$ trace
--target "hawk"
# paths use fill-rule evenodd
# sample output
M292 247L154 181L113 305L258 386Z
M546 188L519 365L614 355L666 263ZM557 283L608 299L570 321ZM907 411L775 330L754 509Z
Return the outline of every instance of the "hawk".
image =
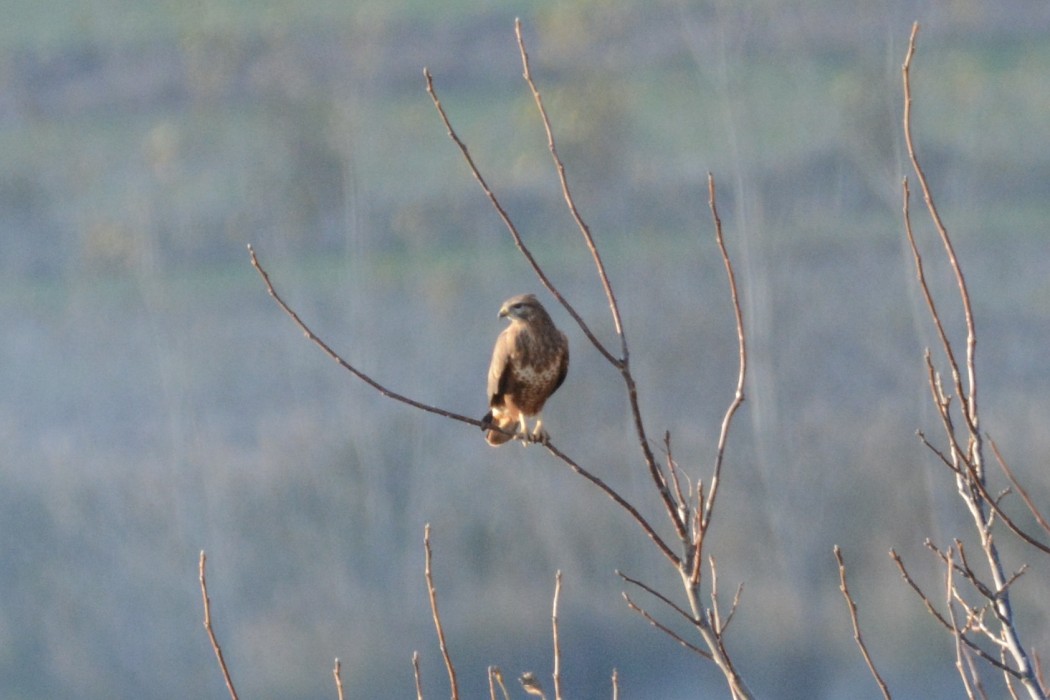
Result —
M501 332L496 341L489 370L487 390L490 410L482 420L486 433L486 441L495 447L509 441L516 430L522 439L544 441L548 437L542 423L542 410L546 401L560 386L566 377L569 359L568 341L566 335L556 328L548 313L533 294L522 294L506 300L500 308L499 318L509 318L511 324ZM534 429L529 433L527 421L530 417L536 419Z

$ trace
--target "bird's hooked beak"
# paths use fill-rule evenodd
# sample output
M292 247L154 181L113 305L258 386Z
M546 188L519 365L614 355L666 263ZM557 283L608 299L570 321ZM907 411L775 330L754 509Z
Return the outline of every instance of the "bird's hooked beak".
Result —
M509 316L509 308L505 305L500 308L498 314L498 318L504 318Z

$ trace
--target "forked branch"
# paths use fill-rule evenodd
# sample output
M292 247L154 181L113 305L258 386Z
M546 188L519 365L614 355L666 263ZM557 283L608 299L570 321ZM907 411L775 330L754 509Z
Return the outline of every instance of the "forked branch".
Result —
M926 359L931 395L949 447L939 451L922 437L924 442L953 473L957 491L973 521L988 571L987 579L978 576L968 561L959 538L944 552L929 544L945 565L947 588L947 615L941 615L911 579L894 553L901 573L926 604L928 611L952 633L956 648L956 666L969 697L985 696L983 684L971 658L975 654L1002 671L1006 690L1015 695L1014 681L1018 682L1033 700L1047 698L1030 660L1030 653L1021 640L1011 600L1011 586L1019 574L1008 575L993 534L996 516L1020 538L1045 552L1049 548L1023 532L1003 510L1000 502L1007 492L995 495L989 492L984 464L983 445L977 399L977 379L975 362L976 332L969 292L952 240L936 206L924 171L918 158L912 136L912 100L910 72L919 26L914 24L902 68L904 102L903 127L909 159L923 192L925 203L957 285L966 330L965 381L951 341L942 322L942 314L929 289L921 255L912 230L907 179L903 184L904 227L922 294L949 366L962 420L958 426L953 419L952 401L927 350ZM1001 660L995 659L974 641L974 637L998 648ZM956 572L968 582L967 592L980 602L970 602L956 582ZM956 605L963 609L966 619L960 620L956 615Z
M341 665L340 661L337 657L334 662L333 675L337 691L337 700L344 700L343 683L341 673Z

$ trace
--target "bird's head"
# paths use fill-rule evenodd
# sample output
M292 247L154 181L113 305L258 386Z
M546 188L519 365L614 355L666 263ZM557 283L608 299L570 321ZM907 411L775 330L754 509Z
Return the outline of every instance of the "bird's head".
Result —
M524 322L528 322L545 313L542 306L535 296L531 294L523 294L511 298L505 301L501 307L499 313L499 318L508 318Z

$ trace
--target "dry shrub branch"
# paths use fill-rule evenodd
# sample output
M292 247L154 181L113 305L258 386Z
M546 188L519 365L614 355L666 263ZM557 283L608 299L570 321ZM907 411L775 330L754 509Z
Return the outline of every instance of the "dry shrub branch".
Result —
M902 69L903 95L903 129L908 157L939 243L957 289L957 299L966 330L961 354L946 328L944 307L931 293L924 261L912 227L909 180L902 182L903 224L920 290L935 331L946 372L942 371L929 348L924 354L929 391L943 434L944 446L939 447L919 430L918 438L946 469L958 496L970 516L979 545L981 564L972 563L963 540L957 536L944 548L927 539L926 548L940 561L944 571L944 595L930 595L918 584L895 549L889 552L906 584L915 592L933 619L949 633L954 644L956 670L968 699L989 697L982 671L988 666L998 673L1005 692L1017 699L1022 692L1034 700L1048 697L1032 660L1033 652L1022 640L1010 590L1027 568L1024 564L1010 571L997 544L997 522L1005 525L1008 532L1041 553L1050 552L1043 542L1021 529L1004 509L1008 489L996 496L990 492L978 398L978 378L975 359L977 332L968 286L950 234L938 210L913 138L911 72L919 26L917 22L912 29ZM890 695L864 647L856 617L856 607L846 588L845 567L837 548L843 592L849 605L857 640L869 668L886 697ZM1007 481L1021 494L1021 501L1046 530L1045 523L993 444L988 440Z
M199 580L203 602L203 611L204 615L203 624L215 655L229 693L232 700L238 700L238 696L220 646L213 629L211 617L210 599L208 594L206 578L206 554L202 549L199 559Z

